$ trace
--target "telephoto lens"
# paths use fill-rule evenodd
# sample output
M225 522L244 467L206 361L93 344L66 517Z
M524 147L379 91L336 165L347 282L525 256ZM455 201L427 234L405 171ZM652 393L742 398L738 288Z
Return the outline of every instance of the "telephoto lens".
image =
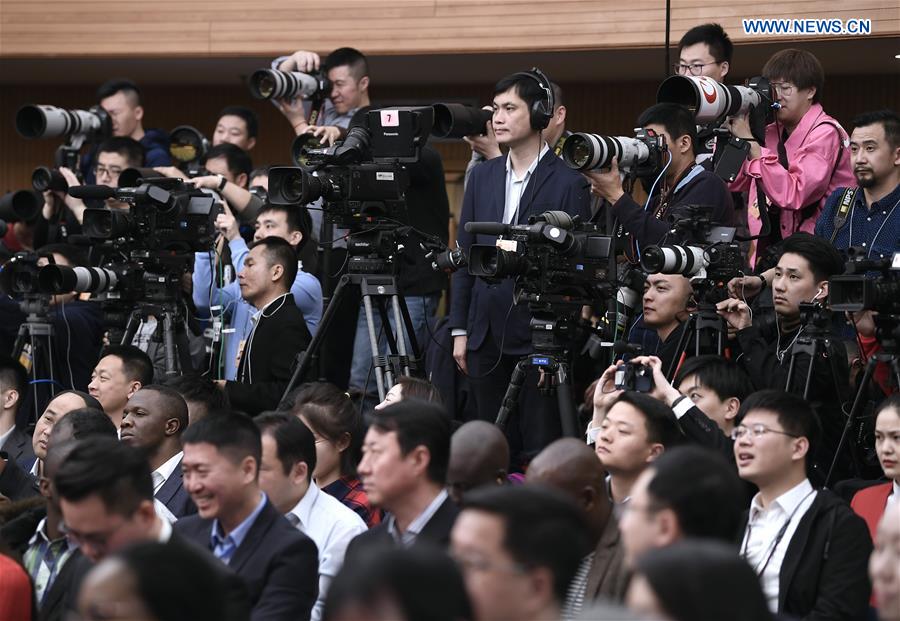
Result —
M170 144L169 151L172 158L177 162L181 164L187 164L195 162L203 158L209 149L210 145L209 140L198 130L191 126L183 125L175 128L170 134Z
M320 74L309 74L301 72L285 72L272 69L262 69L254 72L250 77L249 86L252 95L258 99L265 99L294 98L298 96L309 99L319 93L327 94L332 88L328 78Z
M456 103L438 103L433 105L434 117L434 123L430 134L438 138L461 138L472 135L485 135L487 131L487 124L492 118L492 111Z
M38 167L33 171L32 178L32 186L35 191L42 192L50 190L64 192L68 190L68 183L65 178L58 169L46 167Z
M687 76L675 75L668 78L661 83L657 93L657 103L674 103L687 107L694 113L697 124L704 125L715 122L722 122L725 118L737 116L747 113L750 107L765 104L772 108L773 100L769 81L761 77L755 77L748 82L748 86L735 86L722 84L706 76Z
M633 164L642 164L650 158L650 149L646 143L636 138L630 137L613 137L587 133L575 133L566 138L562 151L562 157L567 166L575 170L582 171L610 168L614 156L619 163L619 167L624 169Z
M105 137L111 134L111 122L108 114L101 106L93 106L88 111L76 109L72 110L67 110L53 106L43 105L25 105L18 110L16 116L16 129L21 136L31 139L40 138L48 138L78 134L82 134L94 139Z
M50 264L39 269L38 280L41 290L55 293L81 292L100 293L113 289L118 281L116 273L109 269L97 267L73 267Z
M307 204L315 201L323 196L323 185L321 179L300 168L286 167L275 167L269 170L269 201L273 204L284 205Z
M671 245L669 246L649 246L642 250L640 263L643 269L650 274L660 273L665 274L680 274L687 277L691 277L698 273L708 265L708 256L702 247L690 246Z
M36 219L40 215L40 211L44 203L43 197L38 193L32 190L17 190L19 191L10 192L0 197L0 219L9 222L30 222Z

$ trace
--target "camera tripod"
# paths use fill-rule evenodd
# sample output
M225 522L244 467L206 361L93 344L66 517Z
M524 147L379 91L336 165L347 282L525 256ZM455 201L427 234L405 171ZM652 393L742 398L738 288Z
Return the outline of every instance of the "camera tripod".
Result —
M53 353L54 327L48 317L50 297L45 295L26 294L25 298L20 304L21 311L26 314L26 319L19 327L12 354L13 359L19 361L26 359L27 363L22 363L29 371L33 400L34 420L36 421L43 411L43 406L55 394L57 385L54 372L54 357ZM43 390L42 387L50 387Z
M496 418L495 425L505 430L510 415L518 407L520 391L525 381L528 367L537 367L545 372L543 380L545 384L542 391L556 394L563 437L579 437L580 433L577 415L575 411L570 375L569 350L568 342L575 327L570 316L560 316L552 311L532 309L532 318L530 323L534 353L525 356L516 364Z
M714 304L701 302L695 312L691 313L684 325L676 347L675 353L666 372L666 377L669 381L673 380L676 372L693 343L693 355L712 354L722 356L726 350L726 344L727 330L724 318L718 315Z
M155 303L141 303L129 314L121 344L131 344L140 326L149 319L154 317L157 321L157 325L151 340L162 343L164 351L165 371L166 377L172 377L192 369L189 344L184 320L180 313L176 301Z

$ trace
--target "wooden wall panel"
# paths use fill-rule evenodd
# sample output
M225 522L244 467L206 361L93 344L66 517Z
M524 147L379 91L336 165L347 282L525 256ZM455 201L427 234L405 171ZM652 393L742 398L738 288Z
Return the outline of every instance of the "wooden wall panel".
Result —
M664 3L660 0L635 0L625 3L609 0L352 0L337 2L333 0L221 0L163 1L150 3L138 0L0 0L0 56L136 56L161 55L224 56L239 54L274 55L301 47L323 52L350 44L369 54L411 54L571 50L659 46L664 42ZM671 29L674 38L696 24L717 19L737 42L774 40L780 37L744 35L741 26L741 18L867 18L873 20L873 35L886 36L900 34L900 14L895 0L800 0L755 2L751 0L673 0Z

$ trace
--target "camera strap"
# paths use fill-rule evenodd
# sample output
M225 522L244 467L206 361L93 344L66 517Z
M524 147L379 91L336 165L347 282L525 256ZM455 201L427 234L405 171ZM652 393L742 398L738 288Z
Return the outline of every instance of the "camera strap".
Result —
M830 243L834 244L837 234L846 224L849 216L852 212L852 207L859 187L853 187L851 188L846 188L843 193L839 204L835 212L833 223L833 231L830 239Z

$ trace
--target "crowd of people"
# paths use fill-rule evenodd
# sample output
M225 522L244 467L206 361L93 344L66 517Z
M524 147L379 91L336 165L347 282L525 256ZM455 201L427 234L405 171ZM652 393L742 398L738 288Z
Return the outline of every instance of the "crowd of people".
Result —
M6 291L3 298L0 374L0 620L69 619L316 621L630 619L649 621L900 621L900 305L900 117L891 110L860 111L848 132L823 109L825 74L814 54L790 47L776 52L759 72L771 85L771 110L753 109L724 121L730 137L746 143L747 157L730 184L715 172L728 139L697 125L693 109L660 102L639 113L636 124L666 150L641 195L625 161L578 173L561 159L569 132L563 89L536 68L498 80L484 133L465 137L472 149L458 229L457 248L509 243L465 226L472 221L524 225L548 211L564 212L610 236L619 305L637 307L598 358L574 339L565 349L568 362L561 371L538 360L522 369L521 359L541 351L532 314L515 278L490 279L433 269L425 248L408 241L394 272L412 334L403 334L400 313L374 313L366 290L327 306L352 256L353 231L330 226L325 202L284 206L267 200L269 166L252 167L259 120L249 108L229 104L214 123L210 148L192 174L172 165L166 132L145 128L140 89L131 80L112 80L97 92L113 135L86 149L78 170L59 168L69 188L94 184L116 187L124 170L134 167L217 193L223 204L213 248L192 254L167 285L177 308L135 300L141 321L129 330L90 292L44 294L49 347L35 339L35 292ZM333 146L381 106L371 101L368 62L358 50L344 47L325 57L303 50L272 61L277 71L322 72L332 87L319 110L303 97L272 100L294 132ZM50 188L36 217L11 224L2 242L8 269L36 255L36 266L95 267L111 259L82 242L87 209L130 210L118 197L98 203ZM732 230L742 244L741 266L722 279L683 269L649 273L639 259L649 246L699 243L673 224L685 218ZM406 228L447 244L449 205L440 155L427 145L408 169ZM732 68L733 44L720 26L704 23L682 36L674 74L723 82ZM408 364L395 350L383 356L392 336L422 345L422 357L380 391L372 367ZM577 437L564 437L565 415L551 386L585 396L577 406ZM613 320L598 303L573 310L584 331L600 334ZM853 285L855 311L829 309L835 287ZM321 339L309 374L296 377L298 360ZM494 424L499 411L512 412L506 424Z

